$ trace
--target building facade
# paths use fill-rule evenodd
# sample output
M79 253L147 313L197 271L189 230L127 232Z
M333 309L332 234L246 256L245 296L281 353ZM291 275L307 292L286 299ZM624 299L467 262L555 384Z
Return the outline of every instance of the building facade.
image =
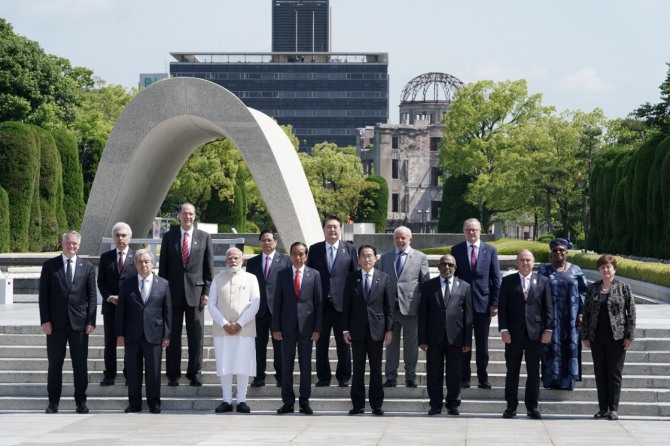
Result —
M330 52L330 12L328 0L272 0L272 52L290 52L297 53Z

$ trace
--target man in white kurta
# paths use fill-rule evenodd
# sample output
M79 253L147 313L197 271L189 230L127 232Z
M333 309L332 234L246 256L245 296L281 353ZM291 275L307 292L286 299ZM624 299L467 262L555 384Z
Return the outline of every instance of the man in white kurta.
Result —
M210 290L208 308L213 320L212 334L215 351L217 375L220 377L224 402L215 409L216 413L232 412L232 387L233 375L236 375L237 391L237 412L249 413L250 409L246 403L247 388L249 376L256 376L255 339L256 333L255 316L259 308L260 298L259 286L256 276L242 270L243 256L238 248L230 248L226 254L226 268L214 277Z

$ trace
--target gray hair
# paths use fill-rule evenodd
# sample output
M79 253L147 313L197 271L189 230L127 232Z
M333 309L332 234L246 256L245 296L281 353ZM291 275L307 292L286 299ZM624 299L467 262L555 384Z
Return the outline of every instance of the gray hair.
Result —
M128 235L130 239L132 236L132 230L129 225L124 222L116 222L112 228L111 232L112 238L114 237L115 233L119 230L124 230L128 232Z
M464 221L463 227L465 228L466 225L470 223L476 223L480 228L480 230L482 226L481 223L478 219L474 218L469 218Z
M243 257L243 253L239 248L235 247L230 247L226 252L226 258L232 252L238 252L240 255L240 257Z
M395 236L396 232L404 231L402 232L404 232L409 236L407 237L412 237L412 232L408 227L404 226L400 226L396 228L393 233Z
M80 243L81 239L81 234L78 232L74 230L70 230L62 235L61 242L64 242L67 237L75 237Z
M145 254L149 255L152 261L152 263L156 261L155 260L153 254L149 250L142 248L144 249L140 249L135 252L135 262L137 262L140 257Z

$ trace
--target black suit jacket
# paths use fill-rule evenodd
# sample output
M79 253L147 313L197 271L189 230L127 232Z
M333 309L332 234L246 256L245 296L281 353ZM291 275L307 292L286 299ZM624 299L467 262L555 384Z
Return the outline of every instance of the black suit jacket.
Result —
M120 291L117 311L115 318L115 328L117 336L124 336L126 343L139 342L143 335L149 343L160 344L164 338L169 338L171 329L171 315L172 309L170 292L168 282L163 278L153 275L153 281L151 291L145 305L142 298L137 277L132 278L128 278L123 284Z
M328 272L328 261L325 241L316 243L310 247L306 266L317 270L321 277L321 285L324 301L329 297L333 299L333 303L336 311L342 312L342 304L345 280L347 276L358 269L358 260L356 248L351 244L340 240L336 256L333 265L332 272Z
M322 332L322 304L321 281L319 272L305 266L301 286L301 291L299 299L296 295L293 280L293 268L287 268L279 271L273 306L272 332L281 332L283 337L311 336L313 332Z
M99 261L98 270L97 283L98 289L102 297L102 303L101 314L107 314L115 310L116 306L106 301L112 295L119 295L121 285L126 278L138 276L134 261L135 250L129 248L124 263L122 271L119 273L118 269L117 250L115 248L102 254Z
M366 302L364 290L364 273L361 269L350 274L346 277L343 299L342 330L349 332L352 341L364 341L366 337L366 329L369 325L371 338L375 341L380 341L384 339L385 332L392 331L394 303L394 294L389 276L384 272L374 269L368 302Z
M191 250L187 267L184 269L181 248L181 232L179 227L166 232L162 240L158 275L168 280L170 287L171 296L173 305L178 306L185 304L191 307L199 307L201 295L208 295L212 280L214 267L213 260L213 249L210 234L194 228L191 243Z
M276 287L277 275L280 270L291 267L291 261L289 256L275 251L272 260L267 280L265 279L264 274L263 253L249 259L246 267L246 271L253 274L257 277L261 295L259 309L256 314L256 318L263 318L268 310L271 314L273 310L274 295Z
M439 345L446 340L450 346L458 347L466 346L470 347L472 343L473 315L471 288L468 283L455 277L451 279L453 281L448 302L445 304L441 288L441 277L439 276L430 280L423 285L421 291L421 298L419 306L418 333L418 344Z
M87 325L96 326L96 316L97 298L94 266L89 262L77 256L72 288L68 288L65 273L65 269L62 254L56 257L50 259L43 263L39 285L39 304L41 325L50 321L54 330L65 329L69 323L74 331L84 331Z
M476 270L472 272L470 259L467 254L467 242L465 241L454 245L451 249L451 254L455 259L458 267L455 273L456 276L471 285L471 289L474 311L478 313L489 313L491 306L498 306L499 295L501 280L497 249L493 246L482 241L478 250Z
M553 330L554 323L551 293L549 281L547 277L532 272L527 300L525 300L519 273L513 273L503 278L500 293L498 312L498 322L500 330L508 330L513 341L521 341L527 332L529 340L539 341L544 330Z

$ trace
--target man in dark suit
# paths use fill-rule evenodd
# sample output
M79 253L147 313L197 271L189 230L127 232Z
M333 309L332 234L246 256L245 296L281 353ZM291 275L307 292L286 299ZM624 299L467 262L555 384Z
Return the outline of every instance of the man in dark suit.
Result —
M488 379L487 365L489 361L488 344L489 328L492 317L497 316L498 300L501 278L497 249L491 245L481 241L481 223L476 219L472 218L464 221L464 229L465 241L455 245L451 249L451 253L459 267L455 274L470 285L473 303L473 326L475 341L478 388L491 389L491 385ZM461 387L470 388L471 370L471 351L463 353L462 364L462 380Z
M282 388L281 392L283 405L277 410L278 415L294 412L295 393L293 387L293 374L295 357L297 345L300 374L300 391L299 400L300 412L310 416L313 412L309 404L311 393L311 363L312 343L318 341L322 327L321 290L321 282L319 272L305 265L309 250L303 242L296 242L291 245L290 252L292 267L279 271L277 278L277 285L273 305L272 322L273 338L281 342L282 360Z
M117 222L112 229L112 236L116 248L102 254L99 260L97 281L98 289L102 298L102 312L104 324L104 354L105 370L100 386L107 386L114 385L117 372L117 341L115 333L115 317L120 287L126 278L138 276L134 263L135 250L128 248L133 234L131 228L125 222ZM124 367L124 377L127 375Z
M547 277L533 273L534 257L529 250L521 250L517 256L516 263L519 274L512 274L503 278L500 292L498 322L502 339L505 344L506 375L505 386L505 396L507 407L503 414L504 419L515 417L518 404L518 391L521 362L525 354L527 377L525 389L525 404L528 416L533 419L542 419L538 407L539 381L539 371L542 345L551 342L553 326L553 312L550 285Z
M358 269L357 253L353 245L340 240L342 228L341 219L335 215L328 215L324 220L322 225L324 233L325 241L313 244L309 249L310 254L306 265L317 270L321 277L323 297L323 330L316 346L317 387L329 386L332 378L329 356L330 334L332 329L336 343L337 361L335 376L340 387L348 387L351 376L351 353L349 345L345 343L342 334L342 304L345 279L349 274Z
M125 281L120 290L116 320L117 345L125 347L125 360L127 371L129 404L125 413L140 412L142 407L142 397L141 392L143 361L145 369L147 404L151 413L156 414L161 413L160 381L162 350L170 344L170 328L172 308L168 281L153 274L153 256L148 250L141 249L136 252L135 264L138 275Z
M429 415L437 415L441 413L443 397L443 384L445 380L445 360L446 362L446 379L447 393L445 405L449 415L459 415L462 353L470 351L472 340L472 301L470 287L466 282L454 277L457 265L453 255L443 255L437 265L441 276L430 280L422 286L419 310L418 340L420 349L426 352L427 386L430 402Z
M84 414L89 412L86 402L86 393L88 382L87 362L89 335L95 328L97 299L94 266L89 262L77 256L82 236L74 230L63 234L61 241L62 254L45 262L42 267L39 284L39 306L41 327L46 336L48 363L48 380L47 387L49 402L45 413L57 413L62 390L62 371L67 345L69 346L74 378L74 395L77 413Z
M352 415L363 414L365 401L365 384L366 355L370 365L369 404L374 415L383 415L382 405L384 398L382 379L382 366L383 348L389 344L392 338L394 295L388 275L374 268L377 258L377 250L372 245L362 245L359 249L358 260L361 270L347 275L344 292L342 325L344 341L352 345L353 359L353 379L350 393L353 407L348 413Z
M168 280L172 302L171 338L169 346L166 350L166 373L168 380L168 386L178 386L181 373L181 345L182 325L185 319L188 347L188 362L186 376L192 386L202 386L201 375L203 352L204 318L204 309L207 305L209 291L213 275L213 248L209 233L193 228L196 215L194 206L189 203L181 204L179 215L180 227L168 231L162 239L159 263L159 276Z
M280 270L291 267L290 256L276 252L277 240L275 234L269 230L262 230L259 239L262 253L249 259L246 267L246 271L255 275L258 281L261 295L259 309L256 315L256 338L255 338L257 373L251 385L253 387L260 387L265 386L267 348L269 335L272 330L272 316L274 296L277 275ZM281 366L281 343L272 337L275 377L277 386L281 386L282 371Z
M395 249L382 254L379 264L379 269L389 275L392 289L395 294L394 322L393 339L386 349L386 361L385 372L386 376L385 387L395 387L397 383L398 370L400 351L400 334L402 329L405 386L416 389L416 368L418 360L418 311L421 286L430 279L427 256L421 252L411 248L412 234L409 228L401 226L394 230L394 239Z

